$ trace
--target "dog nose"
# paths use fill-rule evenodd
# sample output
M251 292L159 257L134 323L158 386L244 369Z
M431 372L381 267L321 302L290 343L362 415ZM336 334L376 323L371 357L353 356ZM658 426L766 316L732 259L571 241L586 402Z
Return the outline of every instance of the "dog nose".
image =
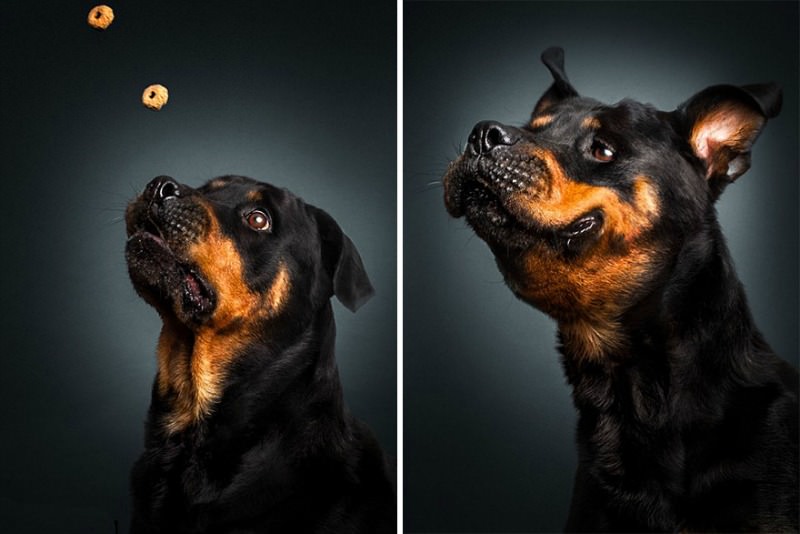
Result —
M154 179L146 186L144 196L156 201L163 201L172 198L181 197L181 186L175 180L168 176L159 176Z
M471 133L468 139L468 143L469 147L475 155L485 154L489 152L497 146L506 145L504 146L512 145L518 138L510 132L508 128L495 121L483 121L476 124Z

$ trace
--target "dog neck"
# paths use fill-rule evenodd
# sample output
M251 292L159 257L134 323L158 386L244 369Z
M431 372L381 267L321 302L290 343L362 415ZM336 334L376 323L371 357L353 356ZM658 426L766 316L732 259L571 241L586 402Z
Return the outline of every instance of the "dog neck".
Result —
M317 411L325 413L324 423L334 428L343 425L344 411L340 382L334 356L335 326L331 305L327 303L308 324L287 334L290 329L267 323L258 333L244 335L240 332L221 332L202 328L190 329L173 318L165 317L157 349L158 371L153 391L150 420L155 434L167 436L189 432L204 433L210 425L240 426L247 427L251 419L272 419L278 424L288 426L298 419L288 411ZM280 331L282 335L271 335L271 331Z
M637 419L653 424L668 416L670 396L678 395L704 396L706 387L691 383L699 366L712 367L721 384L746 375L745 368L756 364L752 354L768 348L751 317L742 286L734 270L732 260L717 228L713 226L709 231L716 237L710 240L707 235L687 242L680 253L680 270L673 270L669 278L624 315L611 330L593 329L591 324L559 324L559 333L563 364L568 381L573 387L573 397L578 408L587 411L607 411L621 402L632 408ZM596 341L597 352L590 358L586 357L586 344ZM669 383L659 383L656 377L669 377Z

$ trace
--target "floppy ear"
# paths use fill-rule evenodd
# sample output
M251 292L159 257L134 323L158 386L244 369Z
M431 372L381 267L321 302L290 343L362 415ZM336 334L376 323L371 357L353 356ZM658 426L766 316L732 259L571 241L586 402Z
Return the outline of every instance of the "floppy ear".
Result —
M768 118L773 118L779 113L782 101L782 93L779 85L768 84L740 86L720 85L707 88L689 99L676 110L679 121L694 153L701 161L706 170L706 178L717 196L728 183L732 182L750 167L750 151Z
M564 52L562 48L558 47L552 47L545 50L541 55L541 59L550 72L554 79L554 82L537 103L532 113L532 117L545 112L550 107L556 103L566 98L578 96L578 92L571 85L566 75L564 67Z
M323 211L315 208L315 212L322 244L322 258L326 272L330 277L333 287L333 292L341 303L354 313L374 294L374 289L366 273L360 256L355 246L330 215Z

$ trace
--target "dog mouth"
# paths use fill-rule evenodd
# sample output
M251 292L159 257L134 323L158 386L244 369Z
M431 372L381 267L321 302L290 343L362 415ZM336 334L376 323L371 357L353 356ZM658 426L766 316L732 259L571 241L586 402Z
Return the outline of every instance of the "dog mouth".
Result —
M465 182L461 185L460 208L466 220L478 236L491 244L496 243L516 248L525 248L546 235L543 229L522 222L508 210L500 195L480 180L473 179Z
M183 260L162 236L157 226L151 222L132 232L126 243L126 258L131 279L136 290L150 304L163 311L170 309L184 322L195 324L201 324L211 316L216 304L216 295L210 283L191 262Z
M568 254L580 252L599 234L604 222L602 210L594 209L582 214L566 224L556 227L543 225L528 215L514 203L517 194L535 194L546 186L546 178L542 177L542 166L535 161L527 160L521 162L488 160L484 157L473 158L465 155L452 163L445 177L445 205L451 216L458 218L463 216L476 234L493 247L524 250L543 242Z
M475 157L465 153L451 164L444 178L445 188L445 204L450 215L457 218L464 217L476 234L490 244L499 244L515 248L525 248L547 236L548 232L530 220L524 219L514 213L509 207L509 200L513 194L523 191L533 183L535 179L530 172L525 170L521 163L510 158L499 161L482 156Z
M191 306L199 312L204 314L208 313L213 309L214 299L213 293L207 281L194 270L190 269L184 272L183 285L182 287L185 300Z

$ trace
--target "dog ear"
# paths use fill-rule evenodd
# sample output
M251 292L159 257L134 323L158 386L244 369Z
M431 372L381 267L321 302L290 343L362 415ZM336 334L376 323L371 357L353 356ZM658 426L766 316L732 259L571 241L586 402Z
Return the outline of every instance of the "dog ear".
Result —
M567 77L564 67L564 52L562 48L558 47L552 47L545 50L541 56L541 60L550 72L554 79L554 82L537 103L532 113L532 117L545 112L550 107L556 103L566 98L578 96L578 92L573 88Z
M777 116L781 108L782 92L778 85L770 83L740 87L724 85L710 87L693 96L676 110L683 131L694 153L702 162L706 170L706 178L717 196L728 183L732 182L750 167L750 150L768 119Z
M314 210L322 243L322 259L324 267L332 282L333 288L333 293L343 305L353 312L357 311L374 293L374 289L366 273L360 256L355 246L331 216L322 210L315 208Z

